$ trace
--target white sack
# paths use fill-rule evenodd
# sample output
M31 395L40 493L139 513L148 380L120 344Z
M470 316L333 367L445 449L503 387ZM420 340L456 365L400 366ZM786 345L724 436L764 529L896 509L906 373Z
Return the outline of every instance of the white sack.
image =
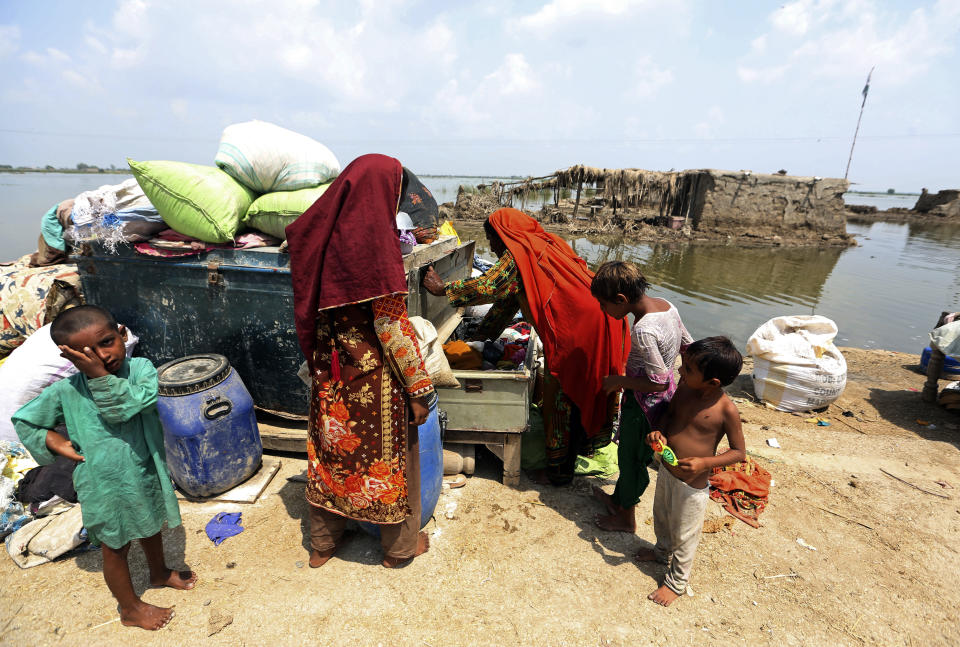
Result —
M339 162L327 147L311 138L270 123L255 120L227 126L222 135L215 161L216 165L250 190L263 194L276 191L289 191L317 186L336 177L341 169Z
M841 395L845 386L847 369L845 359L833 342L838 330L834 322L822 315L775 317L759 327L747 342L747 353L754 358L753 381L757 397L783 411L807 411L827 406Z
M47 324L29 336L23 344L14 350L0 367L0 439L20 442L10 419L19 408L37 396L45 388L53 383L78 372L70 361L60 356L60 350L50 337L50 324ZM139 338L129 329L125 343L127 356L131 356Z

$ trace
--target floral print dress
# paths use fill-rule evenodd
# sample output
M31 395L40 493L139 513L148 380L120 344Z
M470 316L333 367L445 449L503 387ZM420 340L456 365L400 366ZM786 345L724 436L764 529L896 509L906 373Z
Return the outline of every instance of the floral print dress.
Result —
M413 329L408 319L404 293L383 296L366 302L341 306L319 312L316 327L317 341L313 364L310 422L308 432L308 471L307 500L313 505L350 518L377 523L399 523L410 513L405 476L407 437L410 414L409 399L429 395L433 390Z

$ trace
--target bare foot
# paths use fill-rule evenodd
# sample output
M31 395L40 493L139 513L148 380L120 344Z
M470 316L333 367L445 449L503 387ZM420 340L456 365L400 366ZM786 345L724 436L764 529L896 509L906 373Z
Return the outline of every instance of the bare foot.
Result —
M595 515L595 524L600 528L607 531L615 531L624 532L632 534L636 532L636 523L632 508L624 511L608 515Z
M387 555L384 558L382 565L387 568L394 568L409 562L416 557L426 553L429 549L429 536L424 532L420 532L418 535L418 543L416 551L413 556L406 558L398 558Z
M606 493L598 485L592 485L592 494L593 498L601 503L605 506L608 515L615 515L618 511L619 506L613 502L611 495Z
M197 576L192 570L178 571L168 569L166 575L155 579L151 577L151 585L155 587L167 587L182 590L188 590L193 589L197 581Z
M316 549L311 549L309 563L310 568L318 568L322 566L333 556L337 549L335 545L334 547L324 551L320 551Z
M642 548L635 553L634 560L640 562L645 562L656 561L656 555L653 549L649 548Z
M667 607L680 596L664 584L646 597L652 601L662 606Z
M129 609L121 609L120 613L121 623L126 626L137 626L149 630L158 630L166 626L174 614L173 608L162 608L146 603L142 601L138 601L134 607Z

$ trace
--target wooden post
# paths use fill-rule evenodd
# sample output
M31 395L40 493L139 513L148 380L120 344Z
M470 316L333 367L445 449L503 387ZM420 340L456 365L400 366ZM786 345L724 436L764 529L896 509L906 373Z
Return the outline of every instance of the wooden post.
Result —
M938 393L938 383L945 360L945 354L940 350L936 348L931 348L931 354L928 362L926 374L926 381L922 390L922 401L931 403L936 402Z
M579 170L578 179L577 190L576 195L575 206L573 214L574 221L577 217L580 201L584 175L584 171L582 168Z

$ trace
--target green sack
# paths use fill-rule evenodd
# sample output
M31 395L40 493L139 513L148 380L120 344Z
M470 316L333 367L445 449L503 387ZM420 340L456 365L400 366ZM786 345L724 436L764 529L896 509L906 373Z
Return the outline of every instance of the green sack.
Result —
M216 167L169 161L156 161L138 162L128 159L128 164L141 188L169 227L182 234L213 243L222 243L231 241L240 227L241 221L254 199L254 194L223 171Z
M618 459L618 445L612 442L598 450L591 456L578 456L575 465L575 474L580 475L594 475L606 478L611 476L619 472Z
M263 194L251 204L243 220L245 225L278 238L285 239L285 227L294 221L305 211L324 193L331 183L330 182L314 187L291 191L280 191Z

